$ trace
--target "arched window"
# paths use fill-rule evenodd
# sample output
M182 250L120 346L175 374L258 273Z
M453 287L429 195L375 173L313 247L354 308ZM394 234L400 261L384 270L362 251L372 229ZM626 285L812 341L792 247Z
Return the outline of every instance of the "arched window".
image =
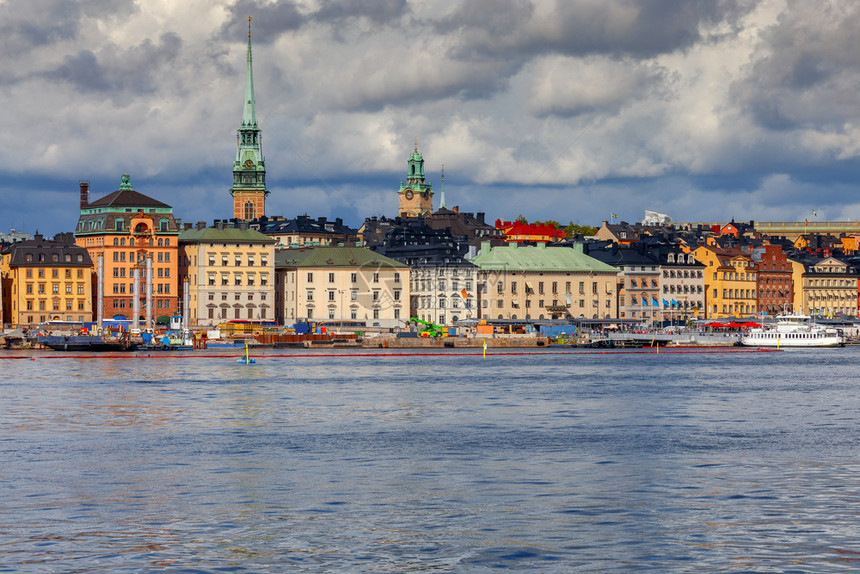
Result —
M158 246L163 246L163 240L164 239L160 238L158 240Z
M119 244L119 238L116 238L116 236L113 240L113 244L114 246L118 246Z
M115 230L118 231L123 231L124 229L124 221L118 218L115 222Z
M120 241L120 246L125 246L126 242L125 243L125 238L121 238Z
M252 202L248 201L244 205L244 219L254 219L254 207Z
M170 246L170 240L171 239L167 238L165 240L165 246Z

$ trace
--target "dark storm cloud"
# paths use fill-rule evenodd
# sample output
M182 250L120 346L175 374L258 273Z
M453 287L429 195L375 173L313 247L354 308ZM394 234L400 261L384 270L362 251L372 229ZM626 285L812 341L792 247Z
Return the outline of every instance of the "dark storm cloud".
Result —
M165 65L174 61L181 50L182 41L174 32L161 35L158 44L147 38L139 44L125 50L116 46L111 46L97 54L89 50L82 50L76 54L67 56L60 66L43 74L47 79L66 82L81 92L103 92L112 96L122 92L151 93L158 91L161 80L159 72L163 70Z
M366 18L376 24L385 24L397 21L409 12L406 0L369 0L361 2L356 2L352 0L341 1L325 0L321 5L320 9L312 15L313 20L322 22L333 21L355 18Z
M790 9L782 13L777 22L763 34L761 45L744 77L735 83L732 93L759 125L772 130L783 130L814 127L837 130L848 118L856 118L860 113L860 100L856 97L857 87L860 83L860 36L856 33L860 25L860 4L848 2L824 2L818 3L790 2Z
M19 0L0 3L0 36L4 53L12 56L28 52L32 48L78 38L85 30L85 19L105 20L124 17L134 13L137 9L134 0L45 0L38 2L27 0Z

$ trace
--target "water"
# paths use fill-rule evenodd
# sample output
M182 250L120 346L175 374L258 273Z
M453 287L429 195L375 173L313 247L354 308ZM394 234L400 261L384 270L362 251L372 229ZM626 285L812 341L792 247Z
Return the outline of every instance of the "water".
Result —
M841 572L860 568L860 527L856 515L860 494L857 365L860 348L769 353L672 353L480 355L387 354L266 356L250 366L238 365L234 358L175 354L148 358L70 358L60 353L36 353L36 360L0 360L0 570L33 572L492 572L502 569L519 572Z

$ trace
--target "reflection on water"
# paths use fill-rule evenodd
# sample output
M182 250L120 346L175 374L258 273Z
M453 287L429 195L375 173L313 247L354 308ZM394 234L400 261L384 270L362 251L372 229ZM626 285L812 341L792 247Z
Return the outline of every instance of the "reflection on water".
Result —
M763 571L842 572L860 566L855 506L860 494L856 414L860 401L853 371L860 350L850 349L754 354L557 354L494 356L410 354L352 356L269 353L252 366L238 365L232 357L66 358L60 354L34 361L0 359L2 403L0 414L0 564L12 570L98 572L118 569L265 572L487 572L505 568L518 572L623 571Z

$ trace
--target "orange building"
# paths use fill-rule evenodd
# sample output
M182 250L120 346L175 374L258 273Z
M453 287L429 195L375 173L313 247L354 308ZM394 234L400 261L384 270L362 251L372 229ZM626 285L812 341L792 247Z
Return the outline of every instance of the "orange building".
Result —
M132 318L135 307L135 276L137 280L138 319L145 321L147 317L159 323L166 323L169 316L179 312L179 299L178 246L179 222L173 218L172 207L133 190L125 173L119 190L89 204L87 183L81 183L80 215L75 234L77 244L87 249L98 274L99 256L103 256L103 316ZM98 297L97 278L95 278L94 296ZM93 309L98 314L97 301Z

